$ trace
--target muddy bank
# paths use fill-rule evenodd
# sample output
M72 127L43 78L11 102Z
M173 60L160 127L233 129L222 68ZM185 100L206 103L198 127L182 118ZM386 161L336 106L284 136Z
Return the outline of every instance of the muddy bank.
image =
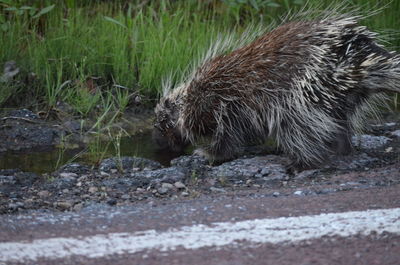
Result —
M76 211L99 204L119 206L146 201L157 201L195 198L204 194L230 194L243 189L255 194L260 188L270 196L285 196L289 193L304 196L377 186L383 186L400 182L400 124L398 120L372 126L368 134L352 138L356 147L353 154L345 157L334 157L321 168L299 172L293 175L287 174L286 167L289 161L286 157L278 155L249 155L212 167L203 158L196 156L183 156L173 159L170 166L166 167L153 160L137 157L118 157L105 159L96 167L75 163L64 165L55 172L42 174L29 173L16 169L0 170L0 213L24 212L35 209L63 211Z
M73 115L65 112L53 114L39 112L38 114L26 109L13 110L2 115L0 119L0 150L0 154L6 151L24 151L28 152L37 149L41 149L45 150L63 144L68 147L75 146L83 146L90 141L90 135L95 133L102 134L101 137L107 140L108 132L114 133L120 130L133 135L150 129L152 125L152 114L151 110L145 109L127 111L124 115L103 129L97 129L95 125L97 120L86 119L86 120L75 119ZM48 115L57 115L56 119L49 118ZM109 113L112 117L115 113Z

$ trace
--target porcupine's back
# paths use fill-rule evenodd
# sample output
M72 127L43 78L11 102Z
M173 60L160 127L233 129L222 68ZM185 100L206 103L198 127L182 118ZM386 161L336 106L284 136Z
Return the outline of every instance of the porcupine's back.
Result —
M226 55L222 55L205 62L196 72L185 89L181 113L178 123L185 135L194 142L203 137L212 139L206 150L212 158L229 158L237 151L237 147L250 142L260 140L271 134L275 135L279 144L299 163L311 164L324 158L331 149L332 144L341 134L341 129L352 129L351 115L368 100L374 89L370 87L369 77L373 68L370 63L394 59L393 55L375 43L374 34L356 23L356 17L327 17L321 20L293 22L281 26L246 46Z

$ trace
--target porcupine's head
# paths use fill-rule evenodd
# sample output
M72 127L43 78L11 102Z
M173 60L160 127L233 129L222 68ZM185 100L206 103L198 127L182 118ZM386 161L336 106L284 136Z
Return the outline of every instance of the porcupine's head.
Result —
M179 109L175 101L168 97L162 98L155 108L155 118L153 134L152 136L155 143L160 150L170 150L174 152L182 152L184 148L189 144L185 141L177 125L177 121L179 116Z

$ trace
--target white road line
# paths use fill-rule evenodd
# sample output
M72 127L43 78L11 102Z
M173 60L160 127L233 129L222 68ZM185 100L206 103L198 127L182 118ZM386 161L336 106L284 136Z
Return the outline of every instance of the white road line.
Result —
M284 217L272 219L261 219L242 221L233 223L229 222L214 223L212 226L202 225L186 226L162 232L157 232L153 230L131 233L117 233L71 238L54 238L29 241L0 243L0 262L10 262L33 261L41 258L46 259L54 259L77 255L93 258L114 254L133 253L152 250L159 251L173 250L178 247L189 249L197 249L203 247L221 247L236 244L251 246L252 243L288 243L320 238L324 236L334 236L347 237L358 234L368 235L374 232L378 234L385 232L400 234L400 208L391 209L345 212L296 217Z

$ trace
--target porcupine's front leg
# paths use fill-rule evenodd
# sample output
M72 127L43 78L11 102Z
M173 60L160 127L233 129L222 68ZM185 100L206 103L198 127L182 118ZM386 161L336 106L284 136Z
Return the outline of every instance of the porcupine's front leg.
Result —
M346 155L350 154L353 150L352 142L351 141L352 133L351 129L350 129L347 121L343 121L342 124L342 129L337 133L335 141L332 144L332 151L337 154L340 155Z
M232 159L236 157L239 152L239 148L229 136L222 136L212 140L208 145L201 146L192 153L206 158L211 164L224 162Z

